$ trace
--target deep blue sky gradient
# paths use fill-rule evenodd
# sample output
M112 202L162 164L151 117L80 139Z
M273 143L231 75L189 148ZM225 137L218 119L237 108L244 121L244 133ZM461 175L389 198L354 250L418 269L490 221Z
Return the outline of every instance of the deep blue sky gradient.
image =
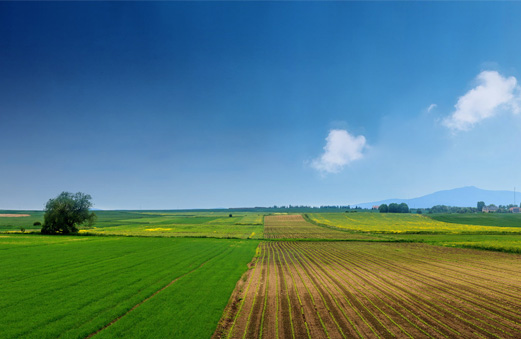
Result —
M397 197L410 198L437 190L469 185L490 189L513 189L521 158L506 150L519 147L518 116L506 116L455 137L438 121L452 112L457 99L472 87L479 71L494 69L506 76L521 77L521 3L454 2L193 2L0 2L0 209L42 209L47 200L63 191L81 191L91 194L98 208L159 209L256 206L290 204L346 204ZM364 158L347 166L341 173L324 175L314 170L309 163L320 155L330 128L342 128L354 135L365 135L369 146ZM431 113L426 110L433 102L438 106Z

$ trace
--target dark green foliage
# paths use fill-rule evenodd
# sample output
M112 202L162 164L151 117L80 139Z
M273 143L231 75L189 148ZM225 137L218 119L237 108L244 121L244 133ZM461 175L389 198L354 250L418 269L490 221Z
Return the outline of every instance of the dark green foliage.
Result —
M33 223L33 226L41 226L41 222L37 221Z
M409 213L409 208L407 204L405 203L399 203L401 204L394 203L390 203L388 206L385 204L380 205L379 209L380 213Z
M47 203L45 208L44 221L41 231L44 234L64 234L77 233L78 229L77 226L86 223L90 226L96 221L96 215L89 210L92 206L90 195L79 192L74 194L69 192L62 192L59 196L54 199L50 199Z
M22 232L20 233L25 233L25 228L23 227L21 227L20 231Z
M485 203L482 201L478 201L477 204L477 211L482 211L483 207L485 207Z

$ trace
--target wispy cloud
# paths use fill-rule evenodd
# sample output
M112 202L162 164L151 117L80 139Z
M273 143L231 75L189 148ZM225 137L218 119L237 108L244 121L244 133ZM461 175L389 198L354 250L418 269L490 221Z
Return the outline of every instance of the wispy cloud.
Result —
M515 114L520 113L521 90L517 83L516 78L512 76L507 78L503 76L496 71L483 71L477 77L479 85L469 91L459 98L455 106L456 110L448 117L443 120L443 124L454 131L462 131L469 130L477 123L483 120L494 116L501 111L509 111Z
M362 150L366 147L366 139L363 135L357 136L350 135L346 130L338 129L334 129L329 131L329 135L326 139L326 144L324 147L324 153L318 158L313 160L311 164L312 167L321 172L332 173L339 173L345 166L354 161L361 159L363 156Z
M437 107L437 105L435 104L431 104L427 109L427 111L428 113L432 111L433 109Z

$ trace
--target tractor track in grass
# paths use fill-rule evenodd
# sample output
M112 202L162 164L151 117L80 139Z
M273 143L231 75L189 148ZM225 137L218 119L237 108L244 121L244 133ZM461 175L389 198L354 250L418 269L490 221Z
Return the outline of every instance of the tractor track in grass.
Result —
M106 325L100 329L86 336L85 339L91 338L114 324L135 310L146 302L150 300L161 292L174 284L181 279L187 276L201 268L206 264L213 260L219 256L227 252L222 252L208 259L193 269L179 276L168 283L168 284L157 290L152 294L128 310L128 311L114 319Z

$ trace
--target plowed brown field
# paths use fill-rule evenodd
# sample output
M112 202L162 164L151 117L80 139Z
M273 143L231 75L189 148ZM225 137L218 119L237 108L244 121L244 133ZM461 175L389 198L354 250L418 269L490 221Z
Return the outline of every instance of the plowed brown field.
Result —
M308 222L300 215L275 215L273 216L265 216L264 221L264 238L269 239L354 239L358 240L363 239L369 240L374 238L369 235L337 230L316 225Z
M214 337L241 338L352 338L356 337L383 338L521 338L521 256L509 254L432 246L422 244L348 242L264 242L259 245L260 253L241 286L232 296L226 315Z

